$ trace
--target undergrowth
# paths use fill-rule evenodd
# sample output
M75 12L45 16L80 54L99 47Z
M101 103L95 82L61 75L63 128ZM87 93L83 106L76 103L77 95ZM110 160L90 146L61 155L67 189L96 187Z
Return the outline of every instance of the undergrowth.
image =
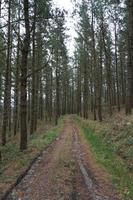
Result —
M42 134L38 133L37 133L32 136L30 136L29 141L28 148L26 151L22 152L19 150L19 144L15 142L12 142L12 141L8 143L3 147L1 147L2 156L3 158L1 163L0 164L0 191L1 193L4 187L5 190L5 184L7 185L13 182L16 178L30 163L34 158L35 157L42 151L58 136L59 132L60 129L63 123L63 119L64 118L60 119L58 126L53 127L51 128L47 131Z
M109 175L109 176L116 187L119 193L122 200L132 200L133 198L133 179L128 168L122 160L117 156L116 151L116 146L112 144L111 146L110 144L110 139L108 143L107 141L107 137L105 140L105 136L108 137L106 133L107 129L108 129L107 124L105 127L105 124L102 125L98 122L94 124L94 122L80 119L82 118L77 117L76 119L83 134L86 140L91 148L92 152L96 159L96 161L106 169ZM127 140L125 142L125 137L122 143L127 142Z

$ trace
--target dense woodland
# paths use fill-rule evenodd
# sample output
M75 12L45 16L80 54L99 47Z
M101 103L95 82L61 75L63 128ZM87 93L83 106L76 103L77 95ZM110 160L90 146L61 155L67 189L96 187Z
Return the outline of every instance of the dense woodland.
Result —
M20 149L23 150L27 148L27 136L35 133L40 120L49 121L54 121L56 125L60 116L67 114L77 114L86 118L93 116L94 120L102 121L106 112L111 116L115 110L119 111L124 108L126 114L130 114L133 106L133 0L124 1L116 0L92 0L73 1L74 10L73 17L76 23L75 28L77 35L75 39L75 49L73 57L69 55L68 46L69 37L66 29L67 11L54 7L52 0L1 0L0 3L0 115L1 127L0 131L1 137L1 144L5 145L10 138L20 133Z

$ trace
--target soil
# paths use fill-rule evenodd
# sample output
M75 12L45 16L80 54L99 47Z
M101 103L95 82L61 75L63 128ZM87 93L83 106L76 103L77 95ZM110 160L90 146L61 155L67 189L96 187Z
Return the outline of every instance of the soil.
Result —
M38 158L36 162L25 177L24 177L19 185L13 190L11 195L6 200L118 200L118 198L115 189L112 184L108 178L106 171L97 165L90 150L88 146L80 135L79 130L71 119L67 118L64 123L64 125L59 136L49 147L46 151L44 151L42 156Z

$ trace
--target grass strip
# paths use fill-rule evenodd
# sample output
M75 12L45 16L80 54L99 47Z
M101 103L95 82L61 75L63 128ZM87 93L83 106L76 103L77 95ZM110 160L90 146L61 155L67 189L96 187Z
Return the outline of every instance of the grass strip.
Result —
M129 173L129 171L126 167L126 166L118 157L111 148L111 147L104 143L102 138L91 129L87 126L86 127L84 123L81 118L80 120L78 117L77 121L80 128L81 132L86 140L91 149L92 152L98 164L103 165L107 172L108 172L109 176L114 184L119 193L122 200L132 200L133 198L133 180Z

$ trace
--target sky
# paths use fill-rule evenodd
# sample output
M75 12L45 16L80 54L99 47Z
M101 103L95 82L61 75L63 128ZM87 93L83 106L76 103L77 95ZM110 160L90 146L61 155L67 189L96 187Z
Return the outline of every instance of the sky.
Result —
M53 0L54 3L56 7L58 7L62 9L64 9L68 12L67 21L66 25L69 30L68 29L67 33L70 37L67 45L68 47L69 52L70 56L72 56L74 51L74 39L76 36L76 34L74 26L74 21L72 17L73 7L73 2L72 4L71 0Z

